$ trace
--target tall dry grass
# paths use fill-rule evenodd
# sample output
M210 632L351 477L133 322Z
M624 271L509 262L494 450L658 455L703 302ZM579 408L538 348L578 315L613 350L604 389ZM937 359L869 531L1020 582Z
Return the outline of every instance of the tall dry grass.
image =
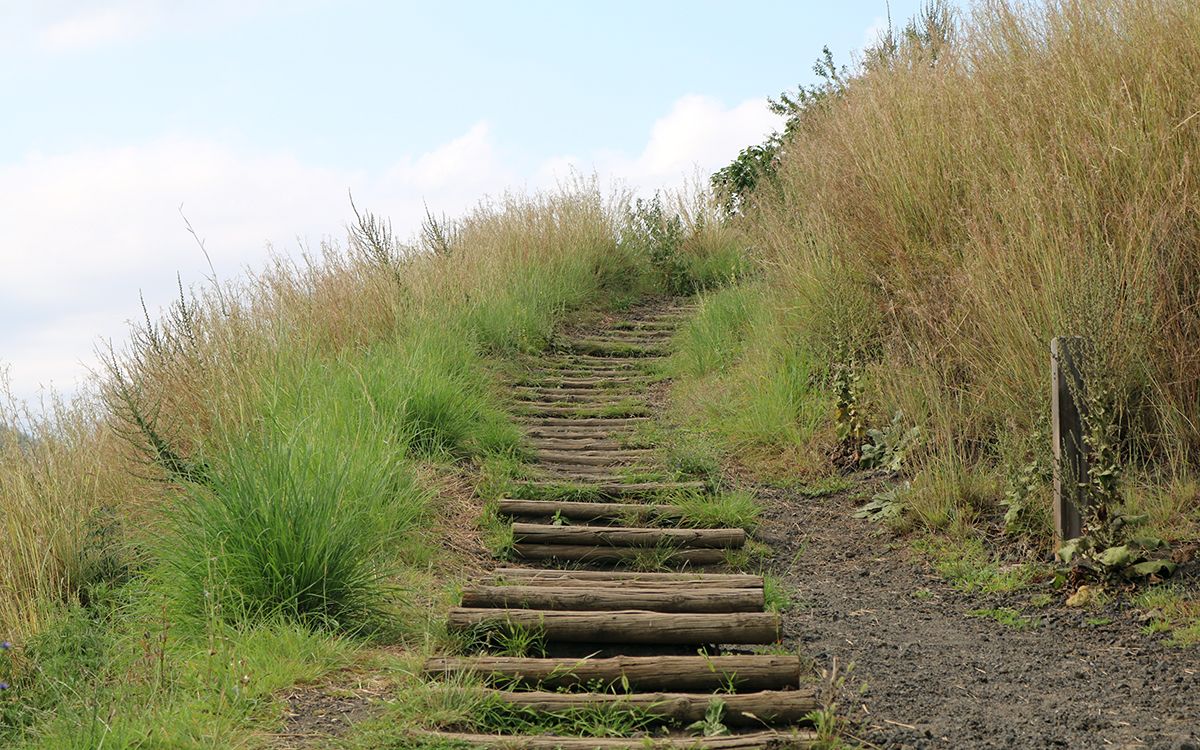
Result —
M628 289L641 275L640 261L617 246L625 197L604 198L593 183L582 182L535 196L511 195L480 205L457 221L431 222L417 242L402 242L378 216L362 214L343 245L328 244L295 260L280 257L255 276L182 292L171 309L132 328L128 341L108 351L93 390L100 395L32 414L10 404L0 408L0 507L5 515L0 540L0 638L15 640L40 630L62 605L77 600L90 582L117 577L157 549L155 539L180 525L158 511L206 486L221 513L268 502L269 497L306 499L323 491L313 471L346 463L337 456L360 442L386 461L412 463L438 451L450 453L503 447L509 439L486 387L479 358L489 352L535 349L546 339L565 311ZM286 472L236 473L256 461L249 446L308 445L293 478ZM299 517L271 527L313 533L312 544L322 543L322 530ZM331 418L316 419L284 404L302 404ZM182 552L174 574L188 576L187 559ZM338 435L319 433L326 422L338 426ZM401 496L424 503L422 491ZM260 498L241 497L250 486ZM421 510L403 515L419 521Z
M900 408L954 461L1015 460L1016 446L1048 410L1048 346L1053 335L1084 335L1096 341L1103 360L1096 367L1119 402L1129 459L1188 473L1200 459L1200 162L1200 5L1190 0L1053 0L1045 4L983 0L957 21L948 41L908 38L893 56L870 59L840 97L808 113L782 149L777 190L761 190L744 223L766 253L781 305L797 311L798 334L809 348L831 357L837 340L848 341L872 363L865 377L866 396L884 419Z

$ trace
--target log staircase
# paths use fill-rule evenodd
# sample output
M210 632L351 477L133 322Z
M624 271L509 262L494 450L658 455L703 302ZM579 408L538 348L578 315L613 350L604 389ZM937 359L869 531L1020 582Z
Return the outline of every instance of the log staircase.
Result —
M807 748L813 744L815 733L799 726L819 704L798 656L747 652L746 646L775 644L781 639L780 615L767 610L762 576L716 571L748 540L745 528L692 528L678 500L687 493L707 493L704 482L676 480L662 468L655 450L636 439L640 427L653 419L654 407L646 398L654 379L653 364L668 353L670 336L691 308L677 305L650 307L566 341L537 362L535 371L512 382L512 393L529 445L537 457L536 474L515 484L512 496L498 501L497 511L512 522L512 558L531 567L499 567L464 590L461 605L448 612L448 629L465 636L519 629L536 634L544 650L537 656L436 657L427 660L423 670L428 680L479 680L487 701L530 715L558 716L581 709L629 710L648 718L648 728L631 737L476 734L448 731L420 733L439 747L536 748ZM637 572L649 563L673 572ZM704 735L698 725L718 730Z

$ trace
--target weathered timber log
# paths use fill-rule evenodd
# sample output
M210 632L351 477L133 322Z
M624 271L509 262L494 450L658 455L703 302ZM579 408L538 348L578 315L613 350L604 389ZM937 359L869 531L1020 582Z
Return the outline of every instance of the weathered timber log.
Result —
M630 584L636 586L684 583L691 587L736 588L764 588L763 576L747 574L728 574L672 572L602 571L525 568L495 568L489 576L489 580L515 583L519 582L523 585L579 585L588 586L597 585Z
M617 393L607 396L602 393L598 395L560 394L545 394L514 391L516 396L515 405L524 408L568 408L603 409L621 407L646 407L645 401L641 397Z
M577 388L568 390L545 386L526 386L513 388L510 392L519 398L539 402L617 402L644 398L644 393L631 390L619 389L581 389Z
M550 441L575 441L562 447L575 447L589 442L600 444L593 446L597 449L609 446L621 446L630 436L631 428L596 429L550 427L552 428L534 428L527 429L525 433L532 445L538 447Z
M630 610L591 612L540 610L503 610L456 607L449 611L448 626L453 631L466 631L476 627L515 625L541 631L548 641L585 643L636 644L768 644L777 642L781 636L780 618L775 612L746 612L711 614L665 613Z
M452 676L466 673L475 674L492 684L511 684L552 689L587 686L597 682L605 686L628 684L631 689L694 692L717 690L732 685L739 692L795 688L800 686L803 672L800 657L796 655L750 655L694 656L624 656L580 659L562 658L541 659L513 657L437 657L426 660L423 669L426 677Z
M514 389L514 394L518 397L519 403L532 404L560 405L565 404L585 404L596 407L628 404L635 401L640 402L640 396L619 392L608 394L603 391L597 391L588 394L557 392L553 389Z
M605 467L575 466L560 466L548 464L542 464L538 466L541 476L560 481L605 484L609 483L620 482L625 478L621 475L612 473L610 469Z
M565 386L576 386L615 387L638 383L644 383L652 378L648 375L638 375L616 376L598 375L591 373L587 375L554 377L547 375L535 381L527 379L519 382L541 385L557 384Z
M788 725L800 723L807 714L819 708L816 689L810 687L795 690L767 691L714 695L710 693L683 693L673 692L617 694L611 693L570 693L539 691L519 692L484 689L480 691L491 700L530 711L548 713L584 708L601 707L641 709L664 720L669 720L684 725L703 720L712 701L718 699L725 705L720 720L728 726L750 726L760 728L766 725Z
M806 730L794 730L788 733L765 731L717 737L617 738L587 738L547 735L513 736L423 730L409 730L413 740L447 743L502 750L667 750L675 749L692 750L738 750L759 749L778 750L808 748L815 742L816 734Z
M554 405L547 405L535 402L528 402L517 405L517 413L526 416L572 417L582 419L623 418L643 416L648 416L651 412L650 408L644 405L615 403L611 405L598 404Z
M640 368L642 365L621 354L613 355L584 352L577 353L569 353L562 355L564 359L568 359L579 363L610 364L617 367L633 367Z
M592 484L587 489L598 496L611 498L652 496L687 491L699 492L705 489L706 485L699 481L665 482L621 483L617 482ZM544 480L519 480L515 486L534 489L555 488L561 486L560 482Z
M476 585L467 587L462 594L462 606L469 608L484 608L583 611L638 610L651 612L690 613L762 612L764 604L764 595L762 589L705 589L689 590L683 585L676 584L667 586L636 588L608 588L598 587L591 589L575 586L554 587L544 586L492 586Z
M654 453L651 449L625 449L621 450L592 451L586 450L557 451L553 450L536 450L535 457L542 462L609 466L635 463Z
M598 415L593 417L558 417L554 416L530 417L527 421L536 426L601 427L607 428L638 425L649 421L649 417L640 416L626 417L607 417Z
M628 563L637 560L646 554L646 548L553 544L538 544L518 543L513 546L513 553L518 559L542 561L552 560L591 563ZM673 549L662 553L662 557L655 559L665 565L718 565L726 562L726 551L722 549L703 548L699 549Z
M562 350L583 354L590 354L598 356L613 357L647 358L664 356L670 353L670 348L659 346L644 346L624 344L616 344L590 340L576 340L568 343L561 347Z
M479 734L425 730L408 730L412 740L504 750L744 750L752 749L783 750L797 750L812 747L816 740L816 734L808 730L794 730L787 732L764 731L716 737L696 737L684 736L657 738L584 738L572 736L539 735L519 736Z
M621 441L590 437L594 433L589 433L581 437L574 438L570 437L544 437L540 438L530 437L527 441L535 450L556 451L580 451L587 452L591 451L612 450L619 451L623 449Z
M572 520L610 520L630 518L661 519L670 519L679 518L682 514L682 509L675 505L663 504L617 503L560 501L546 501L511 499L501 499L498 504L498 511L504 515L517 516L561 517Z
M514 523L512 527L514 539L519 543L586 545L603 545L627 547L655 547L666 546L700 548L739 548L745 545L746 531L740 528L703 529L695 528L666 528L559 526L548 524Z

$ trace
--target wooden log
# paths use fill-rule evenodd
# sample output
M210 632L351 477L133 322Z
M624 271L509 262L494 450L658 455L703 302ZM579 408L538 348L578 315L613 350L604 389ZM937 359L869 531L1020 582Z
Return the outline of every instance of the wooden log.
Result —
M532 428L525 431L529 443L536 448L544 445L548 447L560 442L560 448L571 448L591 444L593 448L620 447L631 434L632 428L596 429L570 428Z
M552 544L538 544L518 543L513 546L513 555L519 559L541 561L554 560L587 563L628 563L636 561L647 553L647 548ZM664 565L718 565L726 562L726 550L703 548L701 549L676 549L662 553L662 558L655 558Z
M488 700L533 712L552 713L584 708L606 707L615 709L628 708L640 709L658 717L684 725L703 720L712 702L719 699L724 705L720 720L727 726L748 726L760 728L766 725L787 725L800 723L808 713L820 708L816 690L812 687L792 690L726 694L665 692L653 693L571 693L540 691L519 692L485 689L481 691Z
M564 375L555 377L547 376L535 381L538 385L544 385L552 383L568 386L585 386L616 387L631 384L644 383L652 378L648 375L628 375L618 376L598 375L593 372L587 375L573 376ZM527 379L522 382L529 383L533 382Z
M465 673L475 674L492 684L517 685L555 689L587 686L597 683L606 687L628 684L631 689L694 692L718 690L732 685L739 692L800 687L803 673L800 657L796 655L743 655L709 656L619 656L607 658L551 658L545 659L510 657L435 657L426 660L422 668L427 678L449 677Z
M538 585L542 584L558 586L571 585L593 586L598 585L630 584L637 586L682 583L692 587L733 588L764 588L763 576L747 574L730 574L667 572L604 571L515 568L495 568L488 577L492 581L519 582L523 585Z
M538 450L534 453L539 461L547 463L559 463L583 465L607 466L631 464L644 459L655 452L649 449L624 449L620 450L590 451L586 450L557 451L553 450Z
M625 478L619 474L612 473L611 467L571 466L548 464L542 464L538 466L541 476L560 481L591 483L619 483Z
M566 417L580 419L627 418L632 417L647 416L652 412L648 406L635 404L623 404L616 402L608 404L549 405L533 402L518 405L518 413L525 416L539 417L543 416L556 417Z
M815 733L805 730L794 730L788 733L766 731L715 737L682 736L659 738L588 738L548 735L513 736L424 730L408 730L414 741L488 748L495 750L745 750L753 749L786 750L812 747L816 739Z
M587 404L593 406L601 406L625 404L641 400L638 395L616 392L595 391L587 394L577 393L556 392L555 389L514 389L513 392L521 403L534 404Z
M589 363L601 365L609 364L616 367L625 368L630 367L639 368L643 365L635 361L631 361L629 357L617 355L618 356L583 352L579 353L562 355L565 360L581 363Z
M781 639L780 617L775 612L747 612L712 614L666 613L631 610L584 612L541 610L503 610L456 607L449 610L448 627L453 631L466 631L479 627L521 626L542 632L548 641L583 643L636 644L770 644Z
M657 346L643 346L623 344L615 344L591 340L577 340L569 343L562 347L563 350L583 354L589 354L597 356L608 357L649 358L663 356L671 353L670 348Z
M629 518L664 519L680 518L683 510L678 506L665 504L614 503L596 502L546 501L511 499L501 499L498 504L498 511L502 514L510 516L529 516L552 517L557 515L563 518L579 521L602 520L613 520Z
M682 492L702 492L706 487L705 483L700 481L691 481L669 482L661 481L659 482L624 483L615 482L590 485L587 489L598 496L611 498L652 496ZM519 480L515 486L536 489L553 488L561 486L561 482L542 480Z
M620 441L592 437L590 432L581 437L549 437L531 438L526 441L538 451L579 451L624 450Z
M566 586L561 587L508 585L504 586L475 585L467 587L462 594L462 606L468 608L485 608L582 611L637 610L652 612L689 613L762 612L764 605L764 594L762 590L749 588L688 590L685 586L676 585L636 588L617 588Z
M650 421L649 417L642 416L624 417L607 417L603 416L587 417L566 417L544 416L542 417L531 417L525 420L536 426L546 427L550 426L569 427L602 427L606 428L630 426L635 426Z
M525 386L524 390L541 394L560 394L582 396L594 395L609 396L609 397L623 395L634 397L642 395L644 392L640 390L624 390L604 388L588 387L529 386Z
M698 548L740 548L745 545L746 531L740 528L703 529L699 528L657 528L589 526L562 526L518 522L512 525L514 540L519 543L583 545L603 545L625 547L657 547L664 546Z

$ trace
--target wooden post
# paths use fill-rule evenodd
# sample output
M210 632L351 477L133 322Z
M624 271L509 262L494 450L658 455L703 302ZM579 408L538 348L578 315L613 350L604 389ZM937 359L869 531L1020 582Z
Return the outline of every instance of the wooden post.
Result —
M1086 480L1088 468L1087 454L1084 442L1083 414L1086 409L1085 396L1085 385L1079 366L1083 348L1083 339L1076 337L1055 337L1051 343L1053 471L1054 495L1054 522L1056 535L1059 542L1079 537L1082 533L1081 511L1086 501L1086 493L1082 483Z

